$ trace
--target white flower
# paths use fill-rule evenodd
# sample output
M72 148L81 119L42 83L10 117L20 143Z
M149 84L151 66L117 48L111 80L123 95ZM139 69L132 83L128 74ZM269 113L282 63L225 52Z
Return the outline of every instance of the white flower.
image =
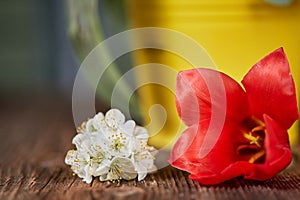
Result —
M125 179L126 180L130 180L136 178L137 174L137 173L135 170L135 168L131 160L127 158L123 157L115 157L110 164L108 173L104 175L101 175L99 179L102 181L111 180L109 181Z
M129 148L134 154L138 152L142 151L146 148L148 139L148 133L146 129L142 127L138 126L137 125L131 135L129 135L130 139L129 144Z
M71 165L71 169L81 178L86 182L89 183L92 181L92 176L96 176L101 175L107 173L108 169L109 168L105 167L110 160L112 155L105 151L105 146L98 134L92 133L86 133L82 134L80 133L75 136L72 141L76 146L77 150L72 150L68 151L65 160L65 164Z
M146 176L148 172L153 171L154 167L153 160L153 156L147 151L145 151L134 155L132 158L132 162L134 163L135 171L139 172L138 173L138 179L139 181L144 179Z
M156 170L156 168L154 164L154 161L155 157L154 156L157 152L157 150L153 147L147 145L148 135L148 133L146 129L142 127L137 126L135 129L133 138L131 141L132 149L134 149L133 154L131 158L133 163L134 163L135 169L138 173L138 179L139 181L144 179L148 172L151 172Z
M65 161L66 164L71 165L71 169L81 178L87 183L91 183L92 179L92 176L99 176L100 181L112 180L111 181L124 179L129 180L138 177L139 181L145 178L147 174L155 169L154 162L154 155L155 149L147 145L148 137L148 133L146 129L136 125L134 121L132 120L125 121L124 115L117 109L111 109L104 115L99 113L85 123L85 122L77 129L78 133L73 139L72 143L76 145L76 150L70 150L67 154Z

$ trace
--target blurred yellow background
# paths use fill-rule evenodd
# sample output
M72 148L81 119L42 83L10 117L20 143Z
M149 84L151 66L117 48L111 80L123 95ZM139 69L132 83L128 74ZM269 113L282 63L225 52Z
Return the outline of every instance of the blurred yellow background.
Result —
M300 86L300 80L299 76L300 66L300 1L294 1L291 5L285 6L275 6L260 0L242 0L238 1L230 0L217 0L213 1L207 0L191 0L187 1L177 0L154 0L148 1L132 0L127 2L129 10L129 16L130 28L151 26L156 27L161 27L179 31L194 39L207 50L208 53L216 64L218 70L222 71L240 81L250 68L263 57L279 47L283 47L288 57L297 88L297 93L299 98ZM143 112L147 123L149 122L148 114L148 110L153 104L158 103L162 105L167 109L168 117L166 124L159 134L152 138L150 142L157 146L164 146L173 138L178 128L180 122L175 109L174 94L161 86L155 85L147 85L139 90ZM193 67L183 59L174 54L157 50L149 50L139 50L135 60L136 64L154 62L164 64L177 70L189 69ZM299 142L299 123L296 123L289 131L291 142L294 145ZM151 80L151 76L157 76L157 74L146 73L137 77ZM171 38L164 38L168 44L177 43ZM154 126L153 130L157 130Z

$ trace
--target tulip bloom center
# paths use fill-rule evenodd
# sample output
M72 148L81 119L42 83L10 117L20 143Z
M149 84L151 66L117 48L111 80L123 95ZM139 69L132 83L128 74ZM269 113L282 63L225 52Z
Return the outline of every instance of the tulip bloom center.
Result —
M242 126L241 131L243 135L242 136L242 142L238 144L237 149L236 147L236 152L240 160L246 160L250 163L255 163L255 164L259 163L261 164L265 162L265 158L266 152L264 146L264 141L266 132L265 123L253 117L251 117L244 120L241 125Z

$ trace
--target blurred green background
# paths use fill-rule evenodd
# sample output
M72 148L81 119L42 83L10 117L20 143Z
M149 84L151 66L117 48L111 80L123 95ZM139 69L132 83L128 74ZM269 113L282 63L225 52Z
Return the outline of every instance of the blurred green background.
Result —
M48 90L67 92L71 88L74 75L75 75L77 63L72 53L70 43L65 30L65 22L63 2L58 0L49 1L29 0L25 1L11 0L5 0L0 2L0 17L1 23L0 39L1 43L0 50L0 95L17 95Z
M0 3L0 22L1 26L0 37L0 96L4 96L29 95L33 93L46 92L56 92L69 95L71 94L74 80L80 61L72 47L68 31L66 2L61 0L2 0ZM105 38L121 31L126 30L125 18L123 17L124 9L122 9L123 4L114 0L110 1L100 0L98 5L99 13L106 17L100 17L101 21L106 28L103 34ZM129 68L130 64L129 56L120 58L121 62Z

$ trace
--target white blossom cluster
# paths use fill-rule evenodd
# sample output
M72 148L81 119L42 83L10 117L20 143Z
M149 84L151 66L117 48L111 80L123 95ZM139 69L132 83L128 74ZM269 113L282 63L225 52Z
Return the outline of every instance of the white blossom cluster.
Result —
M73 138L72 143L76 145L76 150L69 150L65 158L65 163L71 166L72 171L87 183L91 183L93 177L99 176L99 181L104 181L108 180L113 181L118 181L122 179L128 180L138 178L139 181L144 179L148 172L156 170L154 163L154 155L157 151L155 148L147 145L148 137L148 133L146 129L136 125L134 121L132 120L125 121L124 115L117 109L111 109L104 116L101 112L96 115L85 123L77 130L78 134Z

